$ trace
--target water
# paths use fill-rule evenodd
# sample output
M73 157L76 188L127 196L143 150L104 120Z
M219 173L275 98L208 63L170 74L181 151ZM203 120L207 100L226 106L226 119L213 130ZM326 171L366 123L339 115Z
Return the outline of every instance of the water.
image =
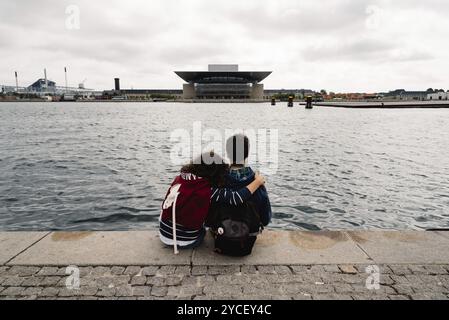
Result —
M191 131L193 121L202 121L205 128L270 128L279 130L279 169L277 174L268 177L268 186L274 211L273 228L317 230L322 229L406 229L449 228L449 142L449 110L372 110L317 108L309 112L299 107L290 109L282 104L272 108L269 104L198 104L58 103L1 103L0 109L0 230L121 230L156 228L162 198L179 167L171 165L169 154L171 148L170 133L175 128L183 128Z

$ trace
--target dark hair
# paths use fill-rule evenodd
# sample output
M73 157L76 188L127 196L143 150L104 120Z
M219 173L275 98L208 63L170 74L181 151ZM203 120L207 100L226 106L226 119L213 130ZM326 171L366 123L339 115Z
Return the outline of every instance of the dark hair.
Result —
M238 134L231 137L227 140L226 147L226 151L232 165L243 165L246 159L248 158L250 145L248 137L242 134Z
M229 170L229 165L225 163L223 159L212 151L211 152L207 152L196 158L190 163L184 166L181 170L181 172L186 173L191 173L199 177L207 179L210 183L212 187L223 187L225 183L225 178Z

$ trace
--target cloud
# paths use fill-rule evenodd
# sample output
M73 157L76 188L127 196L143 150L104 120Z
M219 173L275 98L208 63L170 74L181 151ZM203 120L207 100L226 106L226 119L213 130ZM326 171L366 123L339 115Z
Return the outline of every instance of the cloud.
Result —
M63 67L69 66L69 81L73 85L87 77L87 86L99 89L111 89L115 75L121 77L123 85L145 88L181 88L183 81L174 75L173 70L205 69L208 63L239 63L242 69L271 70L275 72L264 82L268 88L328 88L334 91L383 91L397 87L416 89L431 87L449 88L448 79L441 73L428 71L449 69L447 40L449 2L441 0L420 1L416 0L303 0L238 0L218 1L196 0L183 1L171 0L136 0L125 2L117 0L62 0L18 1L0 0L0 84L10 84L14 82L13 72L18 70L21 85L28 85L41 76L43 68L47 68L50 77L58 83L64 83ZM80 30L67 30L65 24L67 17L65 10L68 5L77 5L80 9Z
M402 62L409 62L423 60L430 60L434 58L431 52L428 52L421 49L409 49L405 46L393 41L364 38L360 39L353 39L342 42L327 43L323 45L307 47L302 51L302 55L306 61L318 62L321 61L344 61L348 63L359 61L383 63Z

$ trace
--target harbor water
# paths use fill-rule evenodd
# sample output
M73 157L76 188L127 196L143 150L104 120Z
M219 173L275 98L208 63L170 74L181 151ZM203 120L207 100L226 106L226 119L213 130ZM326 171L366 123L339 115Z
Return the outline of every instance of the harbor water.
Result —
M267 185L273 209L272 227L282 229L321 230L372 229L417 230L433 228L449 228L449 109L408 109L400 110L319 108L308 110L295 104L295 108L288 108L286 103L271 104L215 104L134 103L0 103L0 230L133 230L157 227L162 199L180 167L171 163L170 154L174 144L169 138L175 129L192 130L193 122L200 121L205 129L264 129L279 130L277 172L267 175Z

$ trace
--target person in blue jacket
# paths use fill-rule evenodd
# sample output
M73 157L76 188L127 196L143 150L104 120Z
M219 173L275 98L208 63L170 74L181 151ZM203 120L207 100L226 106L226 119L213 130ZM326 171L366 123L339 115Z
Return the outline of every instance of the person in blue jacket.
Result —
M248 166L247 162L249 154L250 144L248 137L240 134L230 137L227 141L226 148L227 155L230 161L230 169L225 181L226 187L234 191L240 190L254 182L257 174ZM271 222L272 214L271 206L267 190L263 185L247 199L255 204L261 219L262 224L266 226Z

